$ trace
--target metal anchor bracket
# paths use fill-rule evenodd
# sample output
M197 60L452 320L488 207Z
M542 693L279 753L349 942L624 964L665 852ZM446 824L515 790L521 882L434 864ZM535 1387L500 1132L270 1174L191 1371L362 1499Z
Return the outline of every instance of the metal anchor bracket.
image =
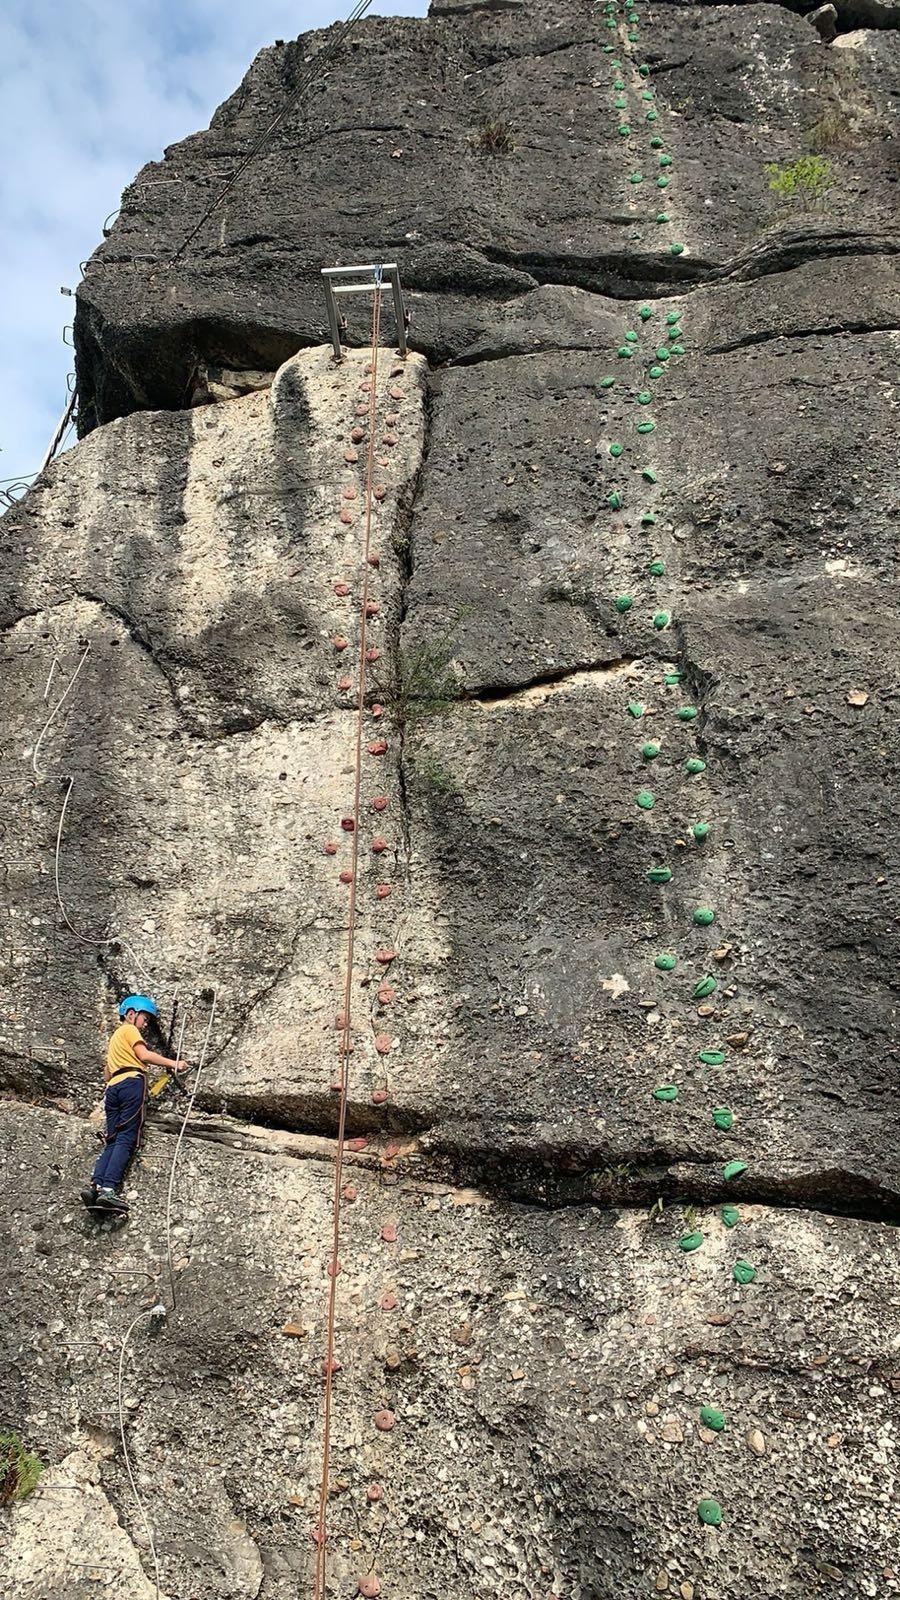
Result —
M390 281L397 329L397 343L400 356L405 358L408 352L406 335L408 318L404 305L397 263L382 263L328 268L322 269L330 332L336 361L342 360L341 333L344 322L338 310L336 297L350 294L371 293L386 279Z

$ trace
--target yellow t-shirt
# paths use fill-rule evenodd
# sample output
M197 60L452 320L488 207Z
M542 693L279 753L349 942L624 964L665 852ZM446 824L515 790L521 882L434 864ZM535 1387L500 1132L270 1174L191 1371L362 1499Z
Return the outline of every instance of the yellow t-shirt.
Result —
M115 1074L119 1080L138 1074L143 1074L145 1069L134 1053L134 1045L142 1040L141 1032L134 1024L122 1023L114 1032L110 1038L107 1055L107 1074L108 1080Z

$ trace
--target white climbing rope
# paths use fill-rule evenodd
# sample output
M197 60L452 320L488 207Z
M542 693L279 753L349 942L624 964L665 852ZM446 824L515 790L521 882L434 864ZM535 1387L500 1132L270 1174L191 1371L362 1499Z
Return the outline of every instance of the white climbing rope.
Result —
M89 641L85 646L81 657L65 689L51 711L37 739L32 752L32 768L36 776L40 777L41 773L37 763L38 754L42 743L49 729L72 690L90 651L91 647ZM48 690L50 680L48 679Z
M129 1341L134 1330L142 1320L153 1316L158 1308L154 1307L138 1313L128 1327L120 1343L117 1384L117 1394L119 1429L126 1469L131 1489L140 1514L147 1537L154 1565L156 1594L155 1600L161 1600L161 1584L159 1564L154 1537L135 1479L128 1449L125 1425L123 1396L124 1364Z
M177 1139L170 1172L168 1188L165 1226L168 1269L173 1312L177 1302L171 1243L171 1216L176 1170L181 1147L189 1118L193 1108L203 1068L216 1010L218 989L215 988L209 1017L189 1102L184 1115ZM176 1056L180 1058L185 1028L183 1021Z
M99 948L116 944L126 951L140 972L146 977L151 978L150 974L132 946L117 933L100 937L79 932L71 921L62 898L60 880L60 861L62 838L66 814L75 779L69 778L67 790L63 801L56 838L54 870L55 891L58 906L68 931L76 941Z

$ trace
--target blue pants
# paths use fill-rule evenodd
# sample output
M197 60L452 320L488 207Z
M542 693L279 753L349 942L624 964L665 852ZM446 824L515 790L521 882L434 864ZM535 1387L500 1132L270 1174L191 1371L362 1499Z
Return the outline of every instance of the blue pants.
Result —
M143 1125L147 1083L145 1074L115 1080L108 1085L105 1095L105 1109L107 1122L106 1145L95 1165L91 1181L96 1185L114 1188L119 1186L140 1142Z

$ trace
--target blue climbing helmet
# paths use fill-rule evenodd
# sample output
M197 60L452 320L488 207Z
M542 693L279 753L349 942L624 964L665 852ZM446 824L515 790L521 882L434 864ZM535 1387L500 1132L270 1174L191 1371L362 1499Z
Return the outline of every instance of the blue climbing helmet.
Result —
M158 1016L158 1009L156 1003L150 998L146 996L133 994L125 997L121 1002L118 1009L119 1018L123 1021L128 1011L143 1012L154 1018Z

